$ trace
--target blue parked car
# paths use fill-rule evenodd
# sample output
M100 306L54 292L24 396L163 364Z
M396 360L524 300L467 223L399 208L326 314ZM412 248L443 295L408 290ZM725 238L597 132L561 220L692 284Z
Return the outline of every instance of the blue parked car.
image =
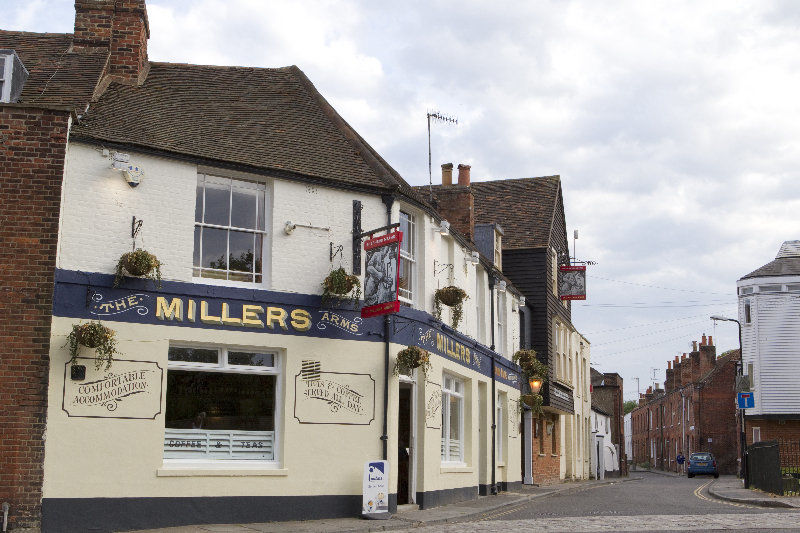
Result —
M691 478L698 474L712 474L715 479L719 477L716 461L711 453L707 452L695 452L690 455L687 464L687 476Z

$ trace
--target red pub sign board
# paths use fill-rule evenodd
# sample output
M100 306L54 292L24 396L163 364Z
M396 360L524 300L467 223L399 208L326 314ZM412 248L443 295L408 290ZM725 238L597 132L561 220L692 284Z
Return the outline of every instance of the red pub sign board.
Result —
M365 318L399 312L399 271L400 247L403 237L403 232L397 231L388 234L370 239L364 242L365 262L364 305L361 311L361 316Z

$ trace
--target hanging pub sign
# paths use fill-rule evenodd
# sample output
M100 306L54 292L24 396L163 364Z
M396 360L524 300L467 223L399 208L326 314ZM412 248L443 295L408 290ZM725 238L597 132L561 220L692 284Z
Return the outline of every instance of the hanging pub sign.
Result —
M364 242L365 261L364 306L361 310L361 316L365 318L399 312L399 270L400 246L404 233L397 231L388 234L370 239Z
M561 274L559 282L559 295L561 300L586 300L586 265L563 265L558 268Z

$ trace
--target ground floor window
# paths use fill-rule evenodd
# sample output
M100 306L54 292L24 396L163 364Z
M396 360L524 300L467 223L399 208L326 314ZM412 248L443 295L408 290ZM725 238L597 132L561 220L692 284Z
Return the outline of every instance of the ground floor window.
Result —
M220 460L225 459L248 460L275 460L277 385L279 371L276 353L229 349L221 347L186 347L174 346L169 348L165 424L164 459Z
M442 397L442 429L441 458L442 462L448 462L463 463L463 438L464 382L454 377L445 375L443 380Z

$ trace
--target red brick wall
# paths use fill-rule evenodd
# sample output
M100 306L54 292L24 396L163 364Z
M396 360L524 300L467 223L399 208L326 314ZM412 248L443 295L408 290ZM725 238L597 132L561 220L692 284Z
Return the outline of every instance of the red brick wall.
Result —
M747 445L753 444L753 427L760 427L761 441L782 440L794 441L796 442L800 441L800 420L778 420L752 419L748 417L746 420L746 429Z
M0 470L0 501L10 502L10 527L36 527L39 523L44 449L43 436L46 416L49 342L61 189L68 128L68 113L62 112L0 106L0 250L0 350Z
M441 186L436 188L435 192L438 203L438 210L442 217L450 223L452 227L467 238L472 239L474 231L474 195L469 187L457 185L450 186Z
M533 430L532 448L533 466L532 471L534 484L545 485L560 482L560 457L559 453L560 431L559 417L555 415L544 414L537 418L533 419L534 431ZM547 433L548 422L553 424L552 434ZM555 447L552 445L555 439Z

